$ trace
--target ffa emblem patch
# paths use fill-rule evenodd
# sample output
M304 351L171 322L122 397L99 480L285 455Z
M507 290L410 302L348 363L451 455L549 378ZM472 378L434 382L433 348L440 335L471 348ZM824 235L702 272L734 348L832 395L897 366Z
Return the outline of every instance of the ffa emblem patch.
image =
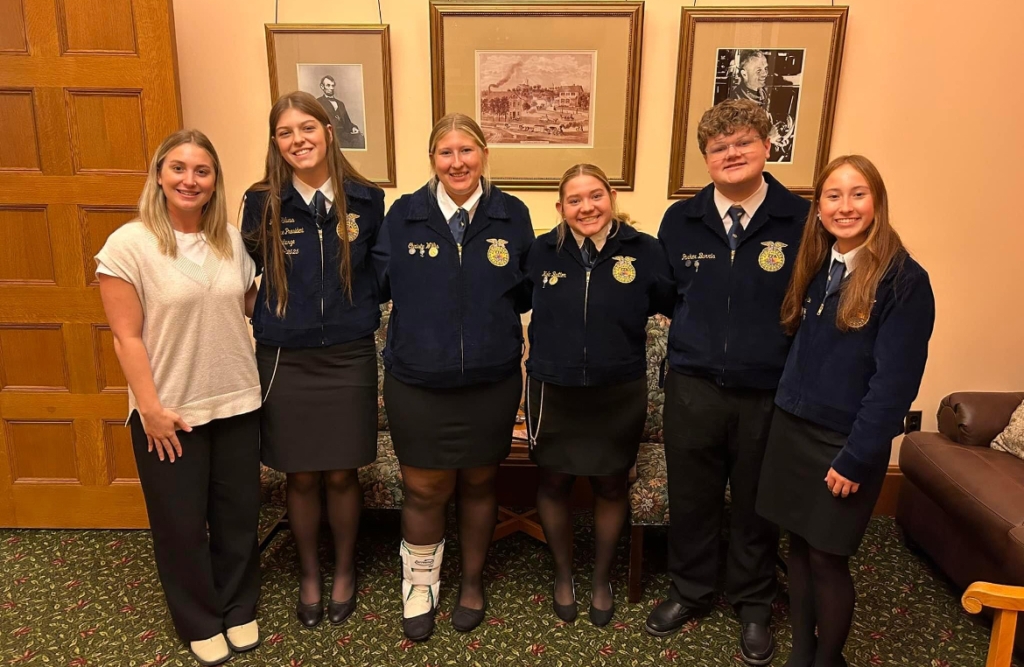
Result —
M566 274L559 272L544 271L542 274L542 289L550 285L552 286L558 283L560 278L565 278Z
M785 264L785 256L781 249L789 245L781 242L767 241L761 244L766 247L760 254L758 260L759 266L764 270L768 272L775 272L780 270Z
M339 220L336 231L340 239L342 237L343 229L349 242L354 242L358 237L360 231L356 221L360 216L355 213L349 213L348 212L344 226Z
M625 256L616 256L612 258L617 262L612 269L612 275L615 280L621 283L626 284L633 282L636 277L636 270L632 263L636 258Z
M508 242L506 239L486 239L491 245L487 251L487 258L492 265L499 267L503 267L509 264L510 258L509 251L504 247Z
M861 315L854 316L849 323L849 326L853 329L861 329L868 323L870 314L859 314Z

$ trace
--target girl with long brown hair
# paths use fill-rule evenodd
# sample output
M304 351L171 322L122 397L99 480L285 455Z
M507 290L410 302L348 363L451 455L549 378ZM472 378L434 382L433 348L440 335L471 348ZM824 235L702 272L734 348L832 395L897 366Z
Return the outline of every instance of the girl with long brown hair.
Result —
M379 293L368 252L376 239L384 214L382 191L358 173L340 152L333 128L323 107L309 94L295 91L280 98L271 109L265 175L247 191L243 206L243 226L251 254L262 277L252 320L263 400L261 420L261 454L264 464L287 474L287 503L290 527L296 541L300 568L300 590L295 614L306 627L316 626L323 618L320 565L317 554L321 507L321 483L326 487L328 520L334 537L335 563L328 613L331 623L340 624L355 608L355 543L363 497L356 470L376 460L377 374L373 334L380 322Z
M577 475L588 477L594 496L594 531L595 553L589 616L593 625L606 626L615 611L610 572L628 511L627 476L637 456L647 409L646 354L646 327L649 315L671 313L675 300L675 285L665 253L656 238L635 230L616 205L616 194L603 171L593 164L578 164L567 170L560 181L558 203L559 225L533 242L527 266L533 309L529 331L530 353L527 362L527 419L531 457L540 469L537 508L555 566L552 603L556 616L571 623L577 614L573 575L573 529L569 499Z
M842 651L851 626L855 597L848 559L857 552L886 474L892 438L902 431L902 421L919 391L934 321L934 300L927 273L908 253L890 223L887 191L877 168L864 156L854 155L835 158L817 179L813 201L782 310L782 325L795 336L779 386L758 492L757 512L790 532L788 577L794 649L784 667L846 667Z

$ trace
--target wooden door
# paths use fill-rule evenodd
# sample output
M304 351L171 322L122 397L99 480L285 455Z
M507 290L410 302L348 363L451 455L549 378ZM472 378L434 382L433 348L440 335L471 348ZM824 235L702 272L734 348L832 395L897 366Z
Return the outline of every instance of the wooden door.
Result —
M125 419L127 408L126 383L113 350L112 337L101 306L92 257L113 230L133 217L151 156L164 137L181 126L171 0L0 0L0 527L144 527L147 522Z

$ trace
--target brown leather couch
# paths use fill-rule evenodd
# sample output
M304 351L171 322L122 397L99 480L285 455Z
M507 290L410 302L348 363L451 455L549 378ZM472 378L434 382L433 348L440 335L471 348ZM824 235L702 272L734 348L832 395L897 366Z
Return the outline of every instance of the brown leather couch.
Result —
M913 432L903 437L898 463L904 476L898 503L896 518L911 546L924 551L961 590L978 581L1024 586L1024 460L990 448L991 440L1006 427L1014 410L1024 401L1024 392L961 392L952 394L942 400L937 414L939 433ZM1024 656L1024 625L1017 630L1016 651Z

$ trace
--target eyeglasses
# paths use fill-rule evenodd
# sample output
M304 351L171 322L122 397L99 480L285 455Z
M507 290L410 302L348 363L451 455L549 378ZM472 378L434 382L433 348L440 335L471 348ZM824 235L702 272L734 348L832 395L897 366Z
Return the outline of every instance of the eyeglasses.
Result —
M759 138L746 137L732 143L722 143L713 145L707 148L706 153L709 159L713 161L720 161L725 158L730 148L735 148L738 153L746 155L753 152L759 146L764 144Z

